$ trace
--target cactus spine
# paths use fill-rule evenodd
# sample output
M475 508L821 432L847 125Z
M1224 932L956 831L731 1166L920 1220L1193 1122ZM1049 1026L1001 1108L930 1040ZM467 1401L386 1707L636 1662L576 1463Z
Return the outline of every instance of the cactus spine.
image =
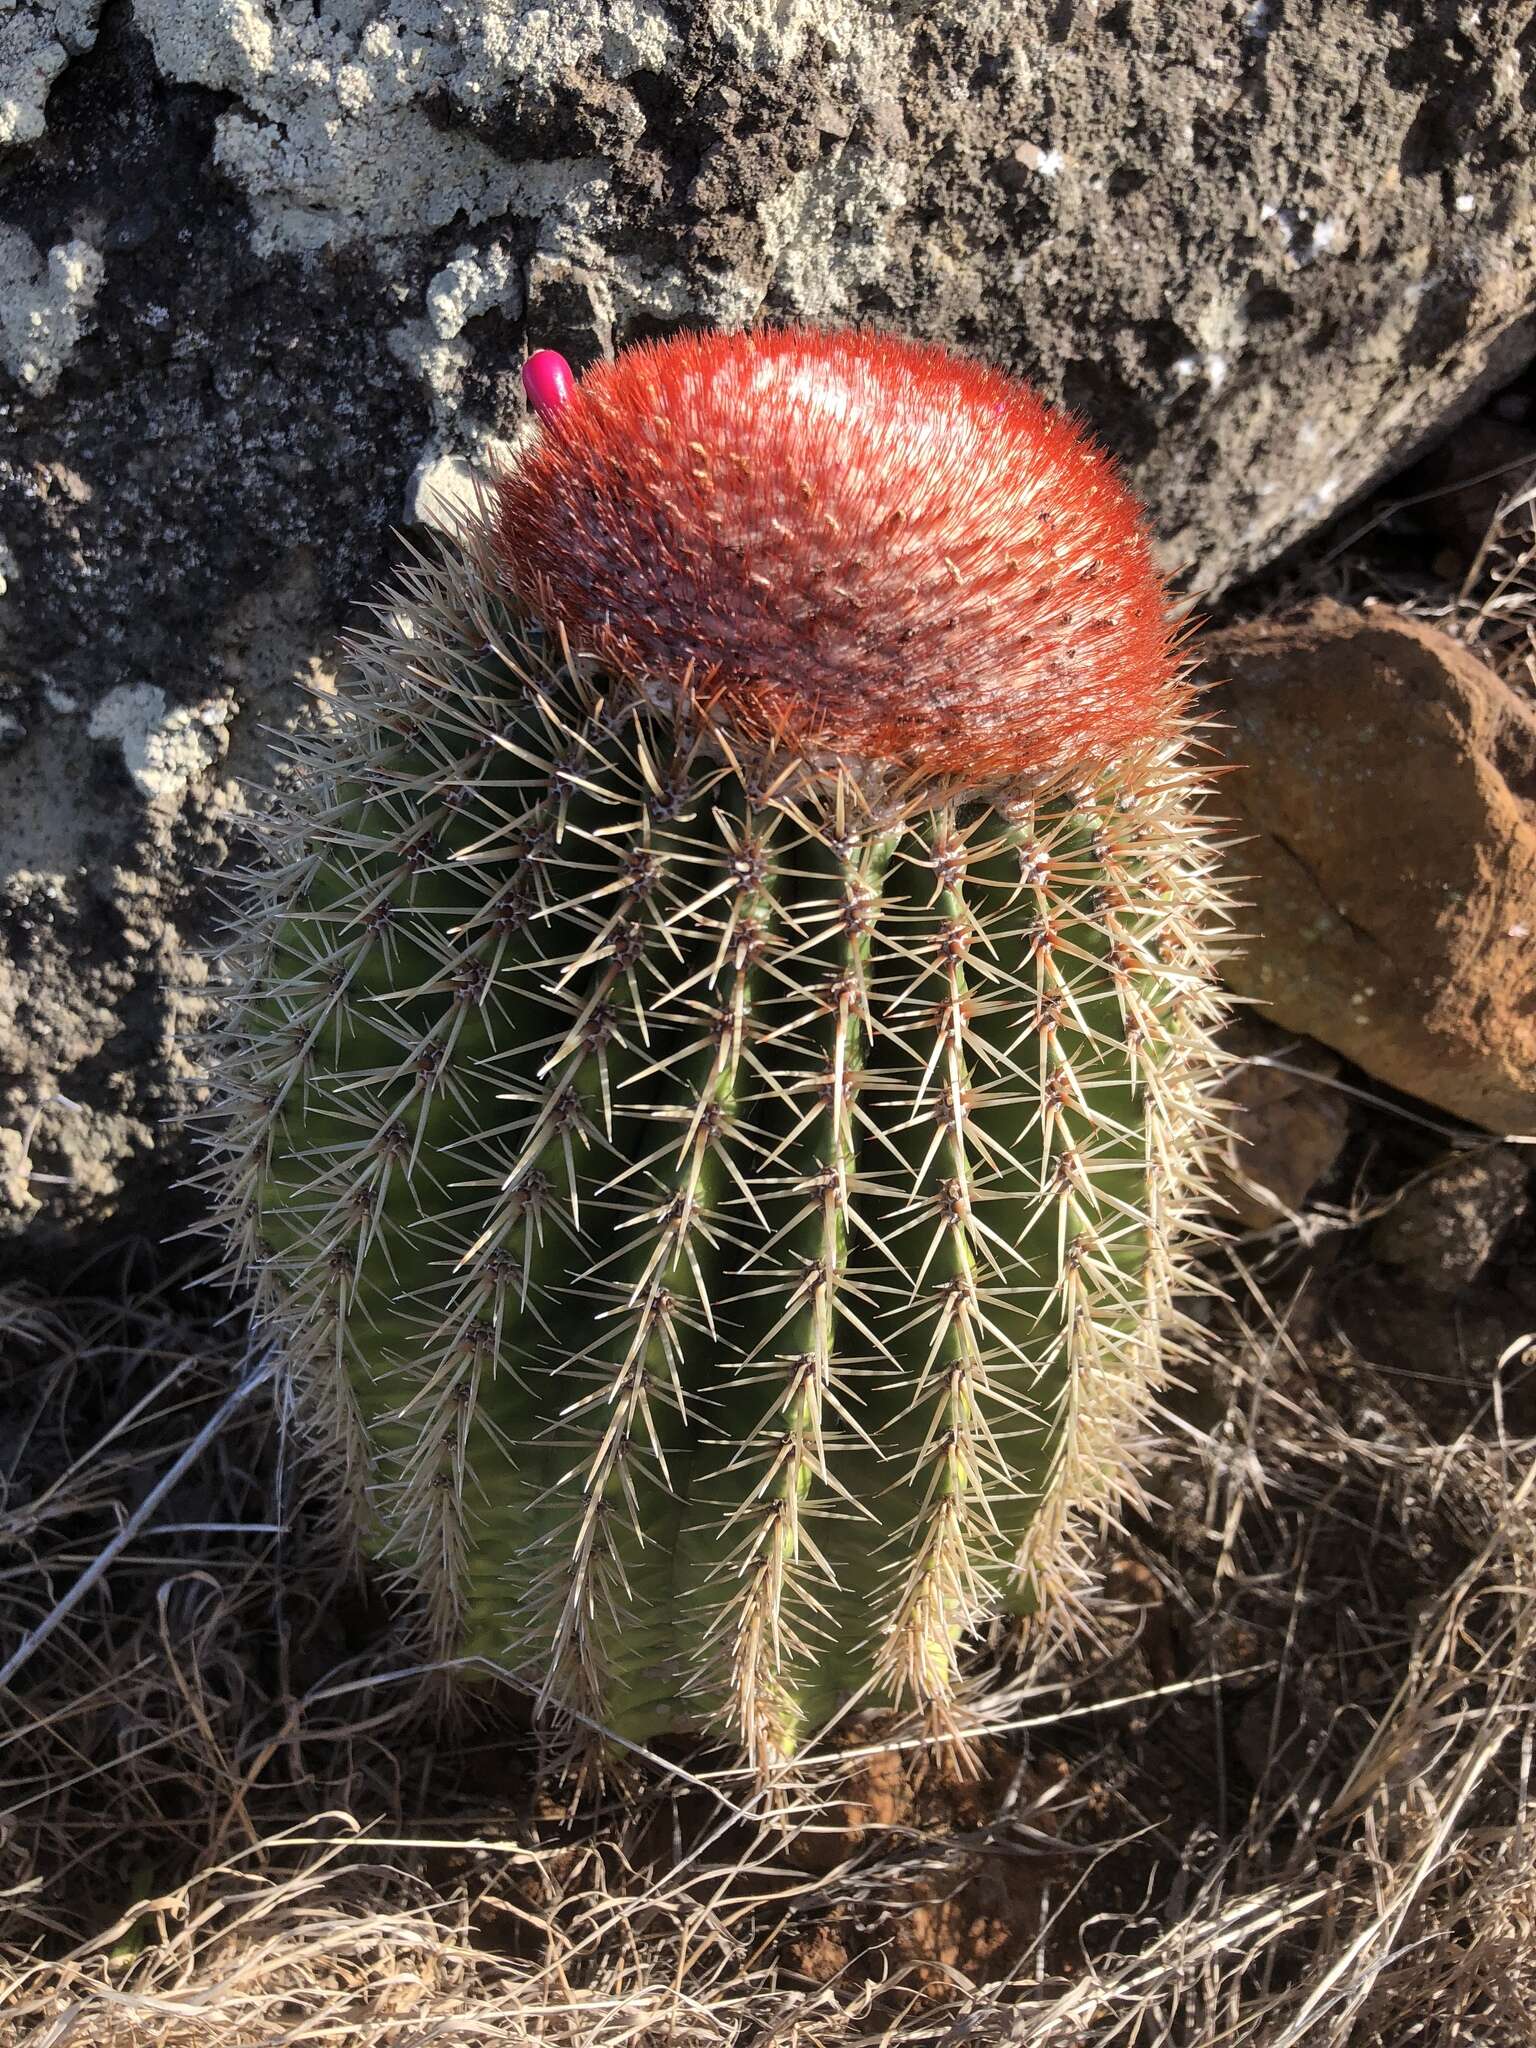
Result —
M413 562L356 658L335 731L299 745L293 795L269 814L270 858L245 879L213 1171L237 1266L254 1277L329 1499L363 1545L399 1566L436 1654L481 1650L521 1672L547 1711L643 1740L668 1729L724 1731L765 1768L848 1701L920 1703L942 1721L960 1695L959 1642L981 1617L1070 1595L1079 1528L1127 1500L1210 1115L1211 936L1223 923L1162 605L1122 493L1077 435L995 374L888 341L796 334L680 342L629 356L584 380L500 505L437 560ZM920 520L936 457L930 432L918 488L878 455L970 408L960 460L1015 398L1044 483L941 515L933 619L913 557L903 660L935 672L914 709L859 618L880 563L776 568L763 612L751 559L772 560L790 506L847 534L851 504L826 500L841 478L870 547ZM804 384L738 381L764 362L902 396L894 427L844 402L831 434L795 448ZM982 644L999 604L965 606L1000 555L1004 613L1033 591L1018 654ZM956 615L975 671L977 765L965 766L965 692L944 700ZM795 653L829 616L831 678L795 694ZM1061 578L1104 561L1110 597L1062 601ZM627 484L604 436L647 424ZM1104 710L1088 717L1074 666L1088 661ZM788 617L788 655L771 664L757 643ZM747 449L735 498L714 474ZM1050 575L1022 553L1033 531Z

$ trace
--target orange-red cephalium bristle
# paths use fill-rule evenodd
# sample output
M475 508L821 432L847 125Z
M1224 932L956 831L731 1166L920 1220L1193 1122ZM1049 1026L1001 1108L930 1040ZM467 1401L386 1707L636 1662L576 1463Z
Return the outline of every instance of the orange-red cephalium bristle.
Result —
M1135 503L1079 427L1008 375L940 348L881 335L796 329L690 336L638 346L586 372L562 404L545 415L536 445L500 486L497 539L510 586L548 622L638 681L692 684L742 722L836 754L984 784L1017 777L1044 781L1104 765L1170 730L1185 705L1166 602Z

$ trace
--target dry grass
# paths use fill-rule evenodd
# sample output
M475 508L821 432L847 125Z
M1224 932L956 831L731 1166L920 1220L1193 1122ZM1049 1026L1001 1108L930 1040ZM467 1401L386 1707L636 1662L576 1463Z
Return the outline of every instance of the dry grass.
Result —
M765 1825L732 1774L654 1759L604 1803L568 1808L538 1787L500 1695L475 1724L434 1724L418 1670L390 1668L387 1616L334 1576L278 1452L272 1387L229 1328L118 1275L68 1304L0 1295L8 1434L0 1442L0 1775L0 2039L50 2048L414 2048L429 2042L816 2048L981 2041L1087 2048L1528 2047L1536 1994L1536 1396L1532 1340L1518 1337L1432 1392L1411 1358L1362 1358L1317 1309L1312 1261L1351 1237L1352 1214L1336 1207L1270 1233L1230 1259L1211 1321L1209 1381L1189 1395L1156 1481L1164 1507L1125 1547L1143 1591L1104 1610L1099 1639L1044 1651L986 1698L993 1772L964 1806L918 1795L849 1826L848 1791L866 1765L846 1750L817 1764L823 1798ZM1321 548L1272 593L1388 600L1449 626L1525 688L1536 678L1536 550L1519 540L1515 490L1475 572L1458 592L1403 586Z
M1268 1315L1217 1342L1221 1407L1163 1466L1170 1529L1137 1555L1176 1587L1187 1669L1149 1685L1145 1612L993 1689L986 1714L1016 1772L975 1824L946 1828L906 1815L850 1833L837 1812L765 1826L743 1818L733 1775L654 1766L608 1808L565 1809L532 1793L526 1752L482 1726L439 1731L422 1718L416 1676L347 1664L313 1642L325 1614L323 1560L294 1556L276 1532L268 1389L260 1386L148 1519L137 1511L228 1395L231 1362L162 1301L42 1310L12 1296L2 1322L28 1415L8 1479L7 1641L36 1630L124 1527L133 1536L27 1660L1 1756L8 1810L8 2036L18 2042L396 2048L431 2040L833 2044L978 2038L1051 2043L1527 2042L1536 1995L1530 1758L1536 1697L1536 1441L1509 1430L1525 1354L1506 1357L1453 1432L1432 1429L1386 1373ZM1028 1873L1002 1962L913 1944L911 1914L973 1882L980 1858ZM840 1930L827 1982L806 1971L807 1942ZM829 1794L859 1762L847 1752L818 1766ZM1065 1767L1050 1784L1033 1768L1048 1753Z

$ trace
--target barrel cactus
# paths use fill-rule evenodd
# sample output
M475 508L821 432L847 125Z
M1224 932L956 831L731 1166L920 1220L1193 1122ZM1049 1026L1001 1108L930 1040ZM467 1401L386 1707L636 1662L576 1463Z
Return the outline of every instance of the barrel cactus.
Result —
M546 354L526 374L541 422L526 453L454 543L402 570L321 737L298 742L287 793L266 814L267 858L242 879L213 1168L235 1266L253 1278L322 1495L364 1551L397 1567L432 1652L488 1656L525 1679L554 1723L644 1742L665 1731L723 1734L766 1770L847 1706L920 1706L942 1726L963 1696L962 1642L984 1617L1072 1599L1084 1528L1127 1502L1199 1187L1213 1071L1211 943L1225 922L1189 747L1191 696L1136 509L1080 429L994 369L890 337L791 329L638 346L575 382Z

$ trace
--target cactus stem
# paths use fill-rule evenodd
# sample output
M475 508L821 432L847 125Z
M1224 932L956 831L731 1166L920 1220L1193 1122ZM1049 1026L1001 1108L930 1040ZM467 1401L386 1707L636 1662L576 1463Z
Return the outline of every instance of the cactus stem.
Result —
M409 1588L428 1654L484 1651L529 1681L542 1714L643 1741L663 1729L726 1730L766 1772L850 1701L921 1706L938 1726L962 1716L964 1633L997 1606L1070 1608L1084 1524L1137 1499L1129 1452L1161 1370L1155 1342L1190 1245L1213 1082L1211 944L1226 918L1182 745L1179 691L1151 672L1070 775L1019 731L987 727L995 781L890 755L831 755L765 686L741 718L704 667L626 678L506 594L494 536L476 528L439 560L412 559L375 630L358 638L333 733L295 746L299 794L259 825L270 859L249 874L212 1165L235 1267L255 1273L258 1319L281 1336L294 1418L313 1440L331 1512ZM831 617L841 633L859 579L836 541ZM1151 610L1127 620L1123 646L1164 644ZM1062 747L1088 711L1050 697ZM897 697L884 695L874 725L900 737Z

